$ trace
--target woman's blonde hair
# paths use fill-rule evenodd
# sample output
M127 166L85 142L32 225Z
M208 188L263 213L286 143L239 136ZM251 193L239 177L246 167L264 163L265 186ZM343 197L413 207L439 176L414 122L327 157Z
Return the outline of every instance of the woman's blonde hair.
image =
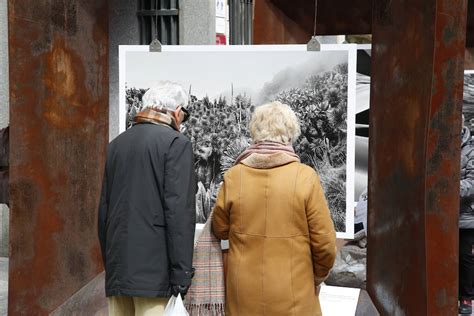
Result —
M250 133L252 138L255 143L265 141L272 141L287 144L293 143L299 136L301 132L299 122L295 114L288 105L276 101L262 105L256 108L250 122Z

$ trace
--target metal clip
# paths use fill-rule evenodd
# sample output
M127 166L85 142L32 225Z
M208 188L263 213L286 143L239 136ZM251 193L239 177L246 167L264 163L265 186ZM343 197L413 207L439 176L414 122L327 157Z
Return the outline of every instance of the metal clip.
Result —
M161 52L162 50L162 46L161 42L157 39L155 39L150 43L149 47L149 51L152 52Z
M307 51L320 51L321 49L321 44L318 40L316 36L312 36L312 37L308 43L307 44Z

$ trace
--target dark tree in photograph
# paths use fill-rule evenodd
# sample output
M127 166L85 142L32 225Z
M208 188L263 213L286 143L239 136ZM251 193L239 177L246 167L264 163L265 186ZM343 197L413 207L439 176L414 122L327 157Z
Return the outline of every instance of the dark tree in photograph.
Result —
M244 93L233 95L228 99L224 97L212 100L206 96L200 99L191 94L188 107L191 117L186 124L184 133L192 142L194 151L197 180L196 210L198 223L204 223L212 210L225 171L232 167L236 159L251 143L248 127L254 107L260 104L276 100L289 105L296 113L300 121L302 134L295 143L294 147L302 162L314 168L319 173L337 231L345 231L346 189L347 99L348 68L346 63L337 66L332 70L310 75L294 87L271 83L265 85L260 94L260 101L257 105ZM129 88L126 92L126 96L128 108L127 127L131 125L134 115L142 108L141 99L146 89Z

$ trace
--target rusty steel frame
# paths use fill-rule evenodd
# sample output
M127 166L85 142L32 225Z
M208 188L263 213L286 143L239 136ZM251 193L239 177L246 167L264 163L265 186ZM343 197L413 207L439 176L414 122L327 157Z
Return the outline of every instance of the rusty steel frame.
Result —
M97 238L96 213L100 191L108 137L108 9L106 0L86 1L55 0L51 1L12 0L8 2L10 85L10 212L9 315L48 315L101 272L102 266Z
M457 315L459 185L460 173L460 141L466 25L467 1L423 0L413 0L408 7L402 2L386 0L373 1L373 25L371 104L369 148L369 198L367 278L368 291L382 315Z
M457 283L457 223L459 184L459 134L462 92L462 74L466 33L467 1L413 0L408 7L392 0L320 1L318 12L318 34L357 34L374 32L371 130L370 139L371 153L369 175L369 227L368 290L383 315L396 310L410 314L448 315L456 313ZM13 315L44 315L78 310L89 304L91 314L98 310L105 314L100 272L102 268L96 234L96 211L108 136L108 37L107 0L87 1L54 1L9 0L10 112L10 220L9 313ZM306 43L312 33L313 16L309 13L314 1L259 0L255 2L254 43ZM472 44L471 32L474 19L467 22L468 45ZM469 15L473 12L473 0L469 0ZM473 54L469 50L465 61L471 61Z
M307 43L313 32L314 15L310 13L314 11L314 0L259 0L255 2L254 44L283 44L298 43L302 44ZM317 35L370 34L372 30L372 0L318 0ZM469 4L468 11L469 17L467 21L466 43L467 47L474 47L474 0L468 0Z

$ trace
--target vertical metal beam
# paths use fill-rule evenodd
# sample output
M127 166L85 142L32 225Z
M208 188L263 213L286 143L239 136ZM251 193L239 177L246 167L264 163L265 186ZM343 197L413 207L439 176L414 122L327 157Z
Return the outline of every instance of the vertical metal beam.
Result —
M253 42L253 0L247 0L246 2L247 10L246 15L247 13L246 20L246 30L247 44L251 45Z
M423 0L413 0L408 7L403 1L378 0L373 2L372 32L373 36L370 130L368 247L367 276L368 291L382 315L457 315L459 181L460 159L460 138L467 1Z
M231 6L230 5L231 13L231 23L230 27L231 35L231 44L236 45L242 44L242 23L241 19L242 13L241 4L241 0L230 0Z
M248 9L247 14L247 32L248 44L251 45L252 45L253 41L253 0L247 0L247 5Z
M107 0L84 1L78 0L55 0L47 1L25 0L9 0L9 47L10 69L10 142L10 190L11 196L9 295L9 315L47 315L101 272L102 268L96 230L96 215L108 139L108 15Z
M170 17L171 21L171 25L170 30L171 36L171 40L170 44L173 45L177 45L179 44L178 41L179 36L178 31L179 30L178 23L178 16L172 16ZM178 9L178 1L176 0L171 0L170 3L170 8L173 9Z
M229 0L229 27L230 37L229 41L231 45L234 45L235 43L235 15L234 2L237 0Z
M160 16L159 21L160 19L160 30L161 40L162 44L169 45L168 27L166 19L170 18L167 16ZM160 3L160 9L167 9L166 2L165 0L161 0Z
M240 0L239 10L239 14L240 34L240 40L239 44L248 44L246 43L245 34L245 29L246 21L245 22L246 15L246 9L245 0Z
M240 0L241 14L240 19L241 23L241 27L242 39L241 44L247 45L248 44L247 39L247 34L246 30L247 22L247 5L246 0Z

